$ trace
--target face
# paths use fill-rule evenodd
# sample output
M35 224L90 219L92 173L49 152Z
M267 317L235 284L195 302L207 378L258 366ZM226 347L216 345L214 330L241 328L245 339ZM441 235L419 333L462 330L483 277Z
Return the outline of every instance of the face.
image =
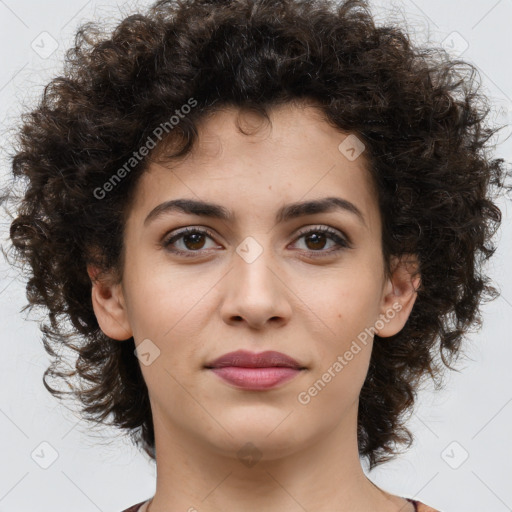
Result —
M237 110L228 109L215 113L200 126L198 144L186 158L168 165L151 164L140 180L125 228L125 261L122 283L110 286L95 284L92 301L101 327L106 334L122 341L132 335L147 360L140 366L149 391L155 428L230 457L249 441L259 448L264 459L277 458L312 444L336 429L346 429L357 413L358 398L368 370L374 332L385 338L401 330L414 303L410 277L399 264L391 278L385 278L381 244L381 220L364 153L354 160L337 148L347 136L324 122L315 108L286 105L270 111L271 126L246 113L239 120L249 136L236 130ZM303 369L270 388L251 390L227 381L205 366L219 356L238 350L253 352L278 351L295 359ZM232 217L224 218L162 206L179 198L216 204ZM281 210L291 204L315 201L339 198L330 208Z

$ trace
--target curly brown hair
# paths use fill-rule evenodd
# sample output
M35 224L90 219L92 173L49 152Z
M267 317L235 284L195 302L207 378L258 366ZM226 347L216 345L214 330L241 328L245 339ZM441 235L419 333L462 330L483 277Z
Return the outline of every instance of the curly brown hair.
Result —
M382 250L388 276L391 256L417 254L422 279L416 302L404 329L384 343L376 335L368 373L360 395L358 430L359 455L368 459L371 468L394 457L400 444L412 445L413 437L405 425L404 412L412 410L422 376L430 375L437 387L444 368L436 359L437 354L449 369L469 328L481 325L480 303L499 294L481 268L496 250L491 241L502 220L495 199L507 187L504 160L489 157L488 140L498 130L485 123L490 108L476 86L476 67L466 62L450 58L443 49L415 47L399 27L377 26L365 0L347 0L340 4L324 0L161 0L141 13L124 18L111 33L105 34L95 22L80 26L73 47L67 51L63 73L48 84L35 110L24 114L12 157L13 185L22 180L25 192L16 199L16 214L9 231L16 262L29 267L26 309L42 305L50 321L41 324L44 347L53 358L42 379L47 389L58 398L70 394L79 401L85 419L126 429L137 444L154 460L154 433L148 392L134 349L134 338L121 343L102 333L93 310L87 264L122 275L124 224L138 180L152 159L149 153L106 192L104 186L173 113L193 98L197 105L159 142L158 148L167 148L169 159L188 154L197 138L197 126L206 116L227 105L253 109L265 116L272 107L292 101L313 100L332 127L356 134L365 143L369 170L376 186L383 225ZM63 349L70 349L75 357L75 369L65 370ZM49 376L67 384L71 391L59 390L48 383ZM170 153L171 141L181 143Z

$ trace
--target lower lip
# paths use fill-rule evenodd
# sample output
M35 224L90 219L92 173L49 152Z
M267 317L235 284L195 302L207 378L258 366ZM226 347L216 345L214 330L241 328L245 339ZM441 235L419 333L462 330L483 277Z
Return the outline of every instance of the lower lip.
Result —
M286 367L270 367L258 368L236 367L224 367L222 368L212 368L213 372L226 381L240 388L250 390L264 390L273 388L291 379L299 374L302 370Z

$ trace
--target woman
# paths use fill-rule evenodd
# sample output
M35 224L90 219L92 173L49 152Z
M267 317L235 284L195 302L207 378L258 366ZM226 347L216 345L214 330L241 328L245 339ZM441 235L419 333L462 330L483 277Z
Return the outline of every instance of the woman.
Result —
M44 305L50 313L43 343L55 360L44 376L68 381L87 418L124 428L157 464L156 494L124 512L223 511L436 512L428 505L378 489L362 472L361 458L372 468L396 456L398 445L413 442L403 417L413 406L421 378L442 374L434 358L440 352L446 365L459 352L465 332L479 321L480 302L496 293L480 269L493 252L490 241L502 217L492 194L505 188L503 160L488 158L485 144L494 131L485 127L481 101L445 54L416 49L398 28L376 27L364 1L349 0L340 5L321 0L158 1L146 14L126 17L109 37L100 35L91 24L80 29L64 75L51 81L38 108L25 118L12 173L28 185L10 230L18 258L30 266L29 305ZM58 350L63 344L77 353L76 371L66 372ZM45 381L47 388L58 397L64 394Z

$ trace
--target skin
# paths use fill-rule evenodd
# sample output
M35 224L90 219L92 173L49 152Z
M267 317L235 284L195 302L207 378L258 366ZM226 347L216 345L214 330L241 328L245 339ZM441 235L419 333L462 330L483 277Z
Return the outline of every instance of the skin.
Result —
M412 504L375 486L364 474L358 454L356 431L359 394L367 373L373 342L372 337L343 369L306 405L299 403L298 394L307 390L348 350L358 334L374 325L381 315L393 310L395 315L375 331L384 339L402 330L415 301L419 278L411 279L411 266L393 259L393 275L386 280L381 249L381 218L364 154L351 162L337 148L347 135L326 123L314 107L286 104L270 111L271 125L246 112L239 120L249 136L236 130L238 110L228 107L207 118L199 128L199 143L188 156L165 166L153 161L139 181L125 227L125 262L121 281L95 278L95 269L91 268L93 306L102 331L113 339L126 340L133 335L136 345L148 338L161 352L150 365L140 364L149 391L155 431L157 459L157 489L149 511L256 512L263 510L333 512L412 512ZM203 367L208 361L239 348L251 351L277 350L293 357L308 368L275 389L258 392L237 389ZM335 195L354 203L363 213L365 225L349 212L319 213L276 224L273 215L285 203L322 198ZM200 199L220 204L236 213L233 222L174 212L162 216L144 226L144 219L153 208L167 200L182 198ZM189 258L171 253L162 245L169 233L188 226L209 229L215 237L182 238L174 242L173 247L194 254ZM309 235L298 237L299 229L330 226L351 240L351 247L328 253L336 244L330 237L319 243ZM235 251L246 236L255 239L263 252L250 264ZM237 456L237 452L250 441L261 458L251 467Z

